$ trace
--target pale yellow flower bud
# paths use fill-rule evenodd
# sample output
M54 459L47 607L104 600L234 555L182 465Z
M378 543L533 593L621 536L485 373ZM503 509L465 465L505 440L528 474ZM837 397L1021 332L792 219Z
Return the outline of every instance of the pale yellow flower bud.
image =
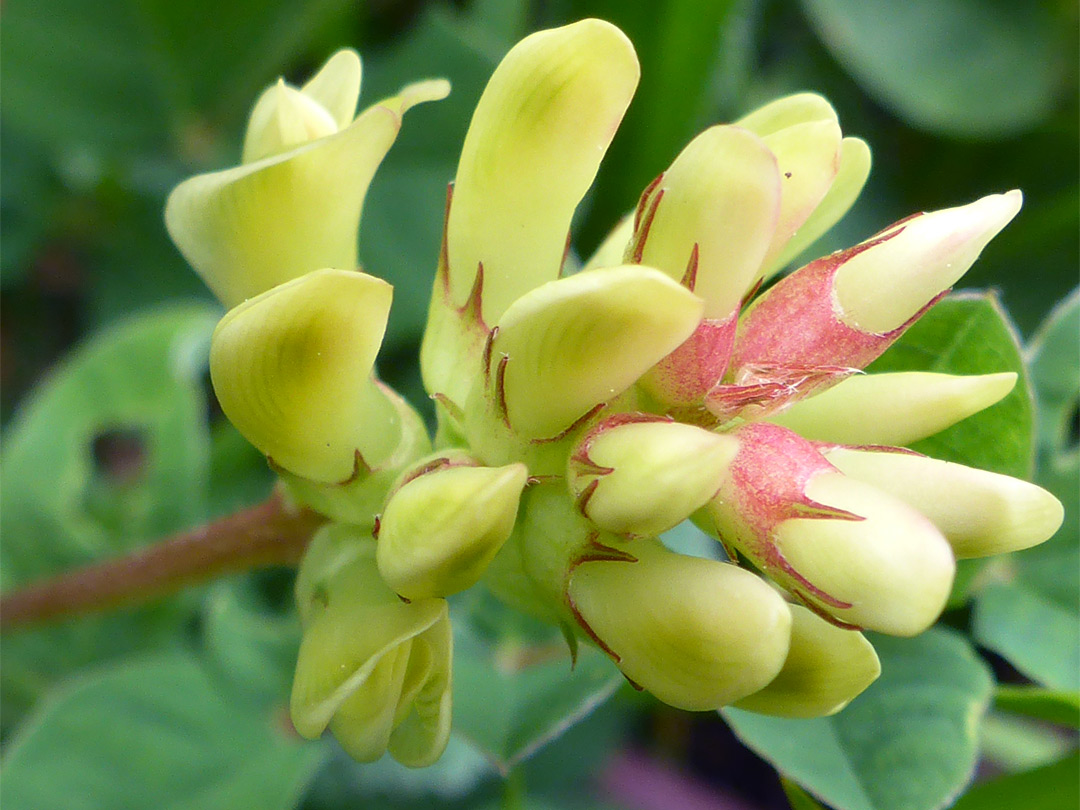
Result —
M424 599L405 604L381 580L375 565L375 543L351 527L336 525L321 529L301 566L297 594L305 624L290 704L293 724L302 736L315 740L328 726L344 749L358 761L373 761L388 752L403 764L417 768L431 764L440 756L449 738L451 702L450 677L452 646L447 603L441 599Z
M612 656L625 676L669 705L690 710L712 710L763 689L780 672L789 649L791 613L784 599L760 578L731 564L674 554L655 541L640 540L625 547L637 561L598 560L582 562L573 569L567 595L581 622Z
M938 295L949 288L966 273L985 247L1017 214L1022 204L1022 192L1015 190L1004 194L990 195L967 205L920 215L903 221L870 241L879 240L841 264L834 275L833 289L836 311L844 324L870 334L884 334L901 327Z
M377 563L382 577L396 593L411 600L451 595L475 584L511 533L517 515L519 498L528 478L527 467L519 463L497 468L462 464L452 456L440 456L423 463L405 476L405 481L390 497L382 513L378 537Z
M656 536L678 525L713 497L718 489L725 470L737 451L737 442L730 437L710 432L698 427L667 420L630 421L625 418L615 417L590 430L568 460L567 482L580 510L600 528L618 534L641 536Z
M927 372L897 372L852 376L824 392L794 403L789 409L770 417L768 421L784 426L811 440L857 445L865 444L903 446L935 434L999 401L1013 389L1018 375L1011 372L983 375L961 376Z
M1062 504L1049 492L1033 484L1007 476L910 453L835 448L825 452L827 459L846 475L887 491L929 518L945 535L958 558L983 557L1027 548L1048 540L1061 525L1064 516Z
M214 331L210 359L211 378L222 409L239 431L277 466L302 477L325 483L342 483L352 478L364 467L390 454L399 437L388 430L387 401L371 380L373 364L381 342L393 292L385 281L354 271L328 269L311 273L248 301L227 313Z
M802 606L789 605L792 614L791 647L780 674L763 689L735 703L737 708L769 715L800 718L820 717L837 713L872 683L880 673L880 663L873 647L861 633L836 627Z

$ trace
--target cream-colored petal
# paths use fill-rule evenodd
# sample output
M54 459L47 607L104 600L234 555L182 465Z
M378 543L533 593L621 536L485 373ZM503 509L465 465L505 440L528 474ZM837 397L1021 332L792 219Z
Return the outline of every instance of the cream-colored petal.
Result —
M223 303L230 307L284 282L323 267L355 268L357 264L357 235L364 198L375 171L392 144L401 125L402 97L395 97L368 109L344 130L265 159L223 171L195 176L177 186L166 201L165 220L170 236L192 266Z
M716 494L724 472L734 456L738 446L733 438L694 426L671 421L638 421L597 428L587 435L568 461L567 482L582 512L602 529L618 534L641 536L656 536L680 524Z
M861 633L836 627L800 605L789 605L792 615L791 647L780 674L763 689L735 703L736 708L774 716L804 718L827 716L838 712L877 678L881 670L880 662L873 647Z
M271 87L258 99L251 115L245 137L241 162L245 164L263 159L308 142L334 134L339 128L332 116L321 104L281 81Z
M562 432L597 404L610 400L632 385L641 375L690 336L701 319L703 301L655 269L631 265L582 273L543 285L517 300L500 319L490 354L489 388L504 407L510 427L521 436L546 439Z
M872 160L869 146L860 138L846 137L841 142L840 162L838 173L828 191L809 216L790 239L779 255L765 271L764 275L767 279L785 267L843 218L858 197L869 175Z
M842 137L840 128L834 120L818 120L793 125L762 137L763 141L775 155L778 163L782 187L780 215L774 236L763 263L762 272L773 264L791 240L823 200L839 172Z
M359 54L349 47L338 51L330 57L317 74L301 87L303 94L317 102L331 114L339 129L346 127L354 118L360 93L362 73L362 64Z
M409 480L391 496L382 514L378 545L377 561L382 577L395 592L408 599L451 595L474 585L510 534L518 511L518 502L528 476L526 465L518 463L497 468L478 466L460 466L434 470Z
M792 126L809 122L830 121L838 124L838 119L835 111L827 99L817 94L804 92L790 95L777 99L753 111L734 123L739 126L754 132L760 136L770 135Z
M792 569L832 599L851 607L827 603L811 593L802 594L842 621L897 636L914 636L929 627L944 609L952 584L956 564L948 542L930 521L897 498L864 483L837 473L822 473L810 479L805 493L813 502L848 512L863 519L793 518L780 523L775 530L775 545Z
M393 678L382 663L403 654L407 660L410 641L447 616L446 601L435 599L404 603L380 580L375 563L375 543L356 536L353 541L364 545L364 551L321 583L319 598L324 604L304 629L291 698L291 715L298 732L309 738L318 737L346 701L353 699L352 714L369 718L377 715L383 704L388 703L391 721L396 711L398 695L405 673L392 664ZM352 697L360 690L376 691L371 702Z
M586 271L600 268L617 266L624 263L627 249L634 232L634 214L630 213L624 216L612 230L584 265L582 271Z
M840 265L834 277L834 295L837 313L845 324L868 333L883 334L901 327L936 296L953 285L971 266L985 247L1018 213L1022 204L1022 192L1014 190L1004 194L990 195L967 205L920 215L899 223L888 231L892 236L877 242Z
M1001 400L1013 389L1018 375L1011 372L983 375L961 376L928 372L897 372L852 376L824 392L797 402L787 410L769 417L768 421L781 425L811 440L843 444L904 446L937 433Z
M1063 521L1063 506L1052 494L1033 484L1011 477L919 455L837 448L826 452L826 457L846 475L889 492L930 519L945 535L958 558L981 557L1024 549L1042 543L1055 533Z
M705 300L705 318L725 318L734 312L758 273L778 226L781 207L781 180L775 156L760 138L748 130L730 126L715 126L700 134L681 152L651 194L635 238L637 255L631 259L661 270L678 282L685 278L696 248L696 268L692 290Z
M243 435L277 465L297 475L326 483L347 481L355 472L357 452L377 457L390 451L399 437L388 435L382 420L384 398L369 378L384 333L393 290L385 281L351 270L321 270L286 283L229 311L214 331L210 359L211 378L223 411Z
M438 622L415 639L413 643L415 657L417 646L427 647L430 666L409 702L408 710L391 735L388 746L389 753L401 764L414 768L430 766L440 757L448 742L451 728L452 695L451 682L452 640L451 626L448 618Z
M640 540L630 547L637 561L586 561L573 568L567 591L578 614L593 633L617 659L618 666L628 678L669 705L688 710L713 710L760 690L779 673L789 649L791 614L785 601L759 577L730 564L672 553L655 541Z
M603 21L591 19L528 36L511 50L496 69L476 109L466 137L456 177L447 230L450 302L459 307L466 300L481 262L484 268L483 319L492 325L515 299L534 287L558 277L574 210L593 180L601 160L638 82L639 68L631 43L619 29Z

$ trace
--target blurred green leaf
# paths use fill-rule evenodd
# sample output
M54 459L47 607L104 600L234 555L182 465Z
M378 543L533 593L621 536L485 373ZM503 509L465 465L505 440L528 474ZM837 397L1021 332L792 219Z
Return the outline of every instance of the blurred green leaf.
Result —
M762 716L730 708L721 711L739 738L779 771L837 810L929 810L946 806L970 780L977 757L977 720L990 701L992 680L986 668L963 637L934 628L913 639L898 639L876 635L872 639L882 661L882 676L838 715L826 719L792 720Z
M406 768L387 755L372 763L358 763L335 745L325 767L321 770L301 806L303 810L338 810L354 807L369 810L427 810L461 800L486 784L491 784L495 775L492 764L469 743L456 734L452 734L447 748L437 762L423 769Z
M484 753L504 775L583 718L611 696L624 679L604 655L591 647L581 647L573 669L565 641L549 627L528 619L490 598L475 606L473 615L455 614L454 709L454 730ZM472 618L482 610L481 624Z
M1080 806L1080 781L1076 778L1080 769L1080 754L1075 753L1055 763L1028 771L1000 776L976 785L953 806L952 810L1039 810L1058 810Z
M974 633L980 642L1005 657L1025 675L1054 689L1080 690L1080 560L1080 528L1078 522L1080 491L1080 454L1074 434L1077 404L1080 399L1080 346L1076 345L1080 326L1080 293L1074 293L1053 311L1038 332L1028 351L1040 417L1040 466L1037 481L1060 498L1065 506L1065 520L1057 535L1042 545L1011 556L1006 582L990 586L977 600L974 616Z
M999 710L1031 717L1074 728L1080 728L1080 693L1076 692L1056 691L1037 687L1025 686L999 685L995 693L995 707Z
M1038 124L1053 110L1067 69L1069 39L1059 28L1048 4L993 2L982 0L802 0L803 8L820 37L838 61L867 92L912 126L952 136L993 138L1023 132Z
M284 705L256 707L231 698L192 657L176 654L113 666L77 682L45 703L11 742L3 761L5 807L11 810L77 810L99 808L142 810L151 807L199 810L247 808L265 810L293 807L326 753L325 746L301 741L291 730Z
M202 307L173 307L129 320L87 342L59 365L28 399L5 432L0 462L0 575L5 589L64 569L114 555L205 518L209 456L202 377L215 310ZM194 609L191 593L177 598L104 616L85 616L55 625L5 635L2 686L5 726L17 720L53 679L79 666L139 649L173 647L181 642L180 629Z
M329 22L349 8L348 0L317 0L309 2L246 0L224 4L207 0L175 3L164 0L104 0L90 5L74 0L15 0L4 7L3 100L5 123L65 155L126 160L140 154L152 154L173 139L187 154L200 154L208 120L239 120L248 113L255 93Z
M930 456L1021 478L1030 477L1034 458L1034 427L1031 395L1016 333L993 292L966 292L952 295L935 306L904 334L885 354L869 367L869 372L924 371L967 375L1013 371L1019 375L1016 387L1002 401L942 432L912 445L912 449Z
M1080 691L1080 635L1077 631L1077 611L1058 604L1029 586L1017 583L994 583L982 591L977 599L973 620L973 634L980 643L1004 656L1022 673L1038 682L1055 689Z
M282 604L270 605L258 591L256 582L276 576L279 571L250 573L244 577L216 582L211 588L204 606L203 636L208 666L222 681L233 685L238 699L266 704L274 702L284 705L288 701L301 635L299 619L292 607L292 576L280 576L290 587L285 587Z
M1054 599L1058 603L1077 611L1080 604L1080 578L1075 573L1080 570L1080 448L1076 436L1078 412L1080 405L1080 343L1076 340L1080 330L1080 290L1076 290L1052 311L1034 337L1028 349L1039 414L1040 460L1037 482L1055 494L1065 506L1064 523L1056 536L1046 543L1015 557L1018 577Z
M205 488L210 456L202 384L210 333L218 316L214 309L201 306L177 306L132 318L87 342L59 365L25 402L5 433L0 466L0 524L5 541L0 549L0 574L5 587L70 566L127 550L167 532L194 524L205 518Z

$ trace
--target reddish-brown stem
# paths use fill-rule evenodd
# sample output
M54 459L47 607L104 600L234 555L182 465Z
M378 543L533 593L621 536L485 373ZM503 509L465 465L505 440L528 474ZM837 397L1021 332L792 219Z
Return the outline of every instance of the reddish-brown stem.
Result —
M326 519L310 511L292 509L276 494L263 503L209 524L170 536L155 544L121 557L89 565L25 587L0 596L0 629L5 631L78 614L105 610L126 604L143 602L172 593L186 586L257 567L297 563L313 533Z

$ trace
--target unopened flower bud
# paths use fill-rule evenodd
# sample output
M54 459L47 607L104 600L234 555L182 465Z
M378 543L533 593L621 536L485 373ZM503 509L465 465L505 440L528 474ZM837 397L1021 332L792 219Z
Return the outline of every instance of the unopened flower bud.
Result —
M903 446L935 434L999 401L1013 389L1018 375L1011 372L983 375L961 376L927 372L898 372L852 376L824 392L796 402L787 410L769 417L769 421L784 426L811 440L842 444Z
M600 403L607 402L631 386L643 373L692 334L701 318L703 301L655 269L628 265L573 275L538 287L515 301L500 318L485 357L484 379L478 393L493 403L504 423L516 434L531 439L545 439L559 435Z
M944 533L958 558L981 557L1024 549L1044 542L1056 532L1063 520L1063 506L1054 495L1033 484L1007 476L910 453L838 447L826 450L825 457L846 475L889 492L927 517Z
M328 136L338 131L338 126L330 112L317 101L301 91L287 85L282 78L277 84L267 89L255 105L246 135L241 163L247 163L264 158L306 142Z
M394 592L410 600L452 595L475 584L511 533L516 518L520 496L528 477L527 467L519 463L497 468L480 466L474 461L464 463L450 455L441 455L422 463L405 475L405 481L390 497L382 513L379 530L377 560L380 574Z
M836 179L840 167L842 136L835 111L823 97L808 92L779 99L751 113L735 124L756 134L776 157L781 181L781 203L776 226L760 272L776 261L788 243L823 200Z
M211 378L222 409L241 434L279 467L305 478L325 483L340 483L351 479L363 465L390 453L396 440L381 415L387 403L370 378L389 312L393 288L382 280L354 271L328 269L307 274L229 310L214 331L210 356Z
M967 272L984 248L1017 214L1022 204L1022 192L1015 190L1005 194L991 195L967 205L916 216L896 226L868 248L855 254L836 269L833 285L837 312L840 320L847 325L867 333L884 334L900 328L942 292L948 289Z
M811 443L778 426L752 423L733 431L741 446L716 497L705 507L705 527L746 555L765 572L810 607L842 623L896 635L915 635L929 626L945 606L956 566L949 544L929 520L893 496L838 472Z
M591 429L570 457L567 474L568 485L582 512L599 527L612 533L639 536L656 536L678 525L713 497L718 489L725 469L737 451L737 442L730 437L669 420L616 416Z
M735 703L737 708L774 716L801 718L823 717L837 713L872 683L880 673L880 662L873 647L861 633L836 627L802 606L789 605L792 615L791 643L789 652L779 675L761 690Z
M328 726L343 748L358 761L374 761L388 751L397 760L413 768L432 764L441 754L449 738L451 701L450 680L452 641L446 600L426 599L405 603L381 581L375 563L375 544L351 527L336 524L320 531L301 566L300 579L305 589L297 595L311 605L300 613L306 617L290 705L293 724L302 736L316 740ZM318 565L322 570L305 572L305 568Z
M658 268L705 300L704 319L693 335L640 381L642 386L663 403L683 405L694 404L720 380L727 368L741 300L756 277L773 237L780 211L781 183L776 159L759 137L739 127L717 126L703 132L688 145L669 168L644 192L637 212L635 234L627 250L627 260Z
M879 356L929 306L968 270L986 244L1014 217L1022 202L1019 190L1006 194L989 196L967 206L919 215L897 223L864 243L813 262L793 273L759 297L741 319L732 358L732 368L837 365L861 369Z
M789 649L791 614L785 600L762 579L735 565L672 553L655 540L640 540L627 547L636 559L583 561L572 569L567 596L584 628L611 655L627 678L669 705L690 710L713 710L760 690L779 674Z
M784 268L840 221L852 206L862 190L869 176L872 160L870 148L866 142L856 137L846 137L841 141L839 170L829 190L775 258L763 268L762 276L768 279Z

